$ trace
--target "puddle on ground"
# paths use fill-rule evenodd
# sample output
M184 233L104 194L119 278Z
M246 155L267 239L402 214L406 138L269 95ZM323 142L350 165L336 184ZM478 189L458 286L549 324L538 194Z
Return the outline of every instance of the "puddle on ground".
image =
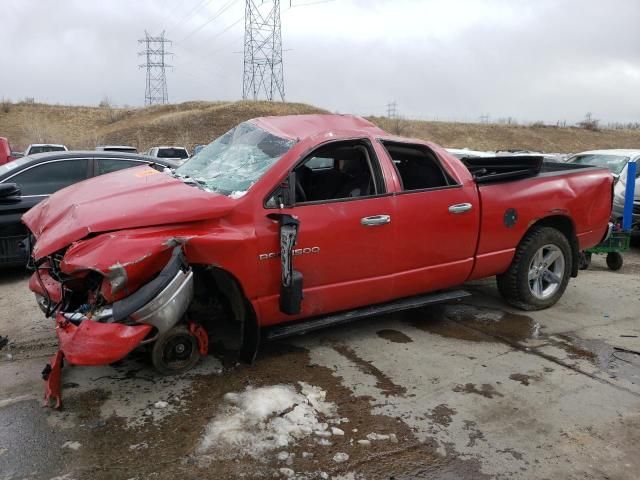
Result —
M589 362L609 374L611 378L619 378L627 380L633 384L640 384L640 354L618 350L613 346L603 340L595 339L584 339L571 334L556 334L547 339L550 344L565 351L571 360L584 360Z
M540 333L540 325L528 316L506 312L502 312L469 305L453 305L449 306L435 306L404 312L403 319L418 329L445 337L471 341L493 342L500 340L515 343L538 337Z
M612 378L622 378L634 384L640 384L640 355L627 352L616 351L614 347L602 340L594 339L584 339L572 334L545 335L540 324L525 315L499 311L476 306L460 304L427 307L403 313L402 319L418 329L444 337L477 342L505 342L514 346L529 339L538 338L544 340L546 345L551 345L566 351L569 360L587 360ZM512 380L519 381L525 385L535 378L520 374L515 374L516 378L512 376ZM541 345L537 347L529 347L532 353L545 346ZM557 358L561 363L566 361L562 358Z
M384 329L376 332L378 336L382 338L390 341L396 343L410 343L414 341L407 335L399 331L390 329Z

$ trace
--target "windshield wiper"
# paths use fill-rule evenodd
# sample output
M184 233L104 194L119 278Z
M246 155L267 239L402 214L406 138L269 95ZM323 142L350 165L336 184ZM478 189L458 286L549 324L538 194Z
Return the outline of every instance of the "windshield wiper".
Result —
M184 175L178 174L176 172L175 176L181 179L184 183L188 184L192 184L203 190L207 191L206 187L203 183L196 179L188 175Z

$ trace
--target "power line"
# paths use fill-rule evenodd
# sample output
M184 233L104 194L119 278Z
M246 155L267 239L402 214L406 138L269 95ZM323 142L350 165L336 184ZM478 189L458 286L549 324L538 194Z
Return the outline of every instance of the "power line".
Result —
M173 55L165 49L165 44L171 44L170 40L166 39L164 30L159 36L153 37L145 30L145 38L138 40L138 43L146 46L143 51L138 52L138 55L144 57L146 62L138 67L147 69L146 70L145 105L164 104L168 103L168 94L165 69L172 66L166 64L165 56Z
M194 29L185 36L181 41L183 42L195 34L203 28L218 18L227 10L238 0L231 0L222 7L210 18L204 23Z
M250 99L257 100L264 95L268 101L272 101L278 96L282 102L285 98L282 53L281 19L280 12L280 0L276 0L257 3L258 0L246 0L245 10L244 63L243 86L243 99ZM263 13L259 7L263 5L269 6L271 2L270 8Z

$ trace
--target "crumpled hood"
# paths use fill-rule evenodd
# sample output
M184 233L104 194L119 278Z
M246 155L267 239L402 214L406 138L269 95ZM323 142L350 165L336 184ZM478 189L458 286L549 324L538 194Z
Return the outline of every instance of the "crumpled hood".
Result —
M226 196L207 192L185 184L180 180L147 167L135 167L86 180L57 192L27 212L22 219L38 240L32 253L36 259L49 255L92 233L219 218L232 210L236 201Z

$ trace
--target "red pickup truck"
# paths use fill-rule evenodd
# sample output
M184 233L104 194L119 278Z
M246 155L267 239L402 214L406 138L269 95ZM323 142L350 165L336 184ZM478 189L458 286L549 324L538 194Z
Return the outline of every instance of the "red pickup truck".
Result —
M29 283L46 315L55 317L60 350L51 363L49 387L55 393L62 358L77 365L107 364L119 360L141 344L150 349L153 364L163 373L186 371L207 351L209 339L234 344L245 358L252 359L260 339L278 338L365 316L459 298L466 293L451 289L469 280L495 276L505 301L524 309L543 309L555 303L564 292L570 277L578 274L578 252L600 242L607 234L613 179L607 170L588 166L545 163L538 157L503 157L459 160L433 143L392 136L362 118L335 114L259 118L243 123L224 134L175 171L163 173L144 167L116 172L64 188L29 211L22 219L33 234L32 261L36 269Z

